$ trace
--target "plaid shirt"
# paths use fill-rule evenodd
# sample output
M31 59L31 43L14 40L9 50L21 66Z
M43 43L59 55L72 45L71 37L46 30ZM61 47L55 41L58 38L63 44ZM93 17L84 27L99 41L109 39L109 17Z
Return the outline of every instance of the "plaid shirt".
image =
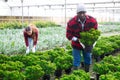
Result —
M76 38L80 39L80 32L84 31L88 31L92 28L97 29L98 24L97 23L96 19L88 15L86 15L86 20L84 24L84 28L82 30L82 25L79 20L77 16L73 17L67 24L66 32L66 36L68 40L72 40L73 37L78 37ZM84 48L80 45L79 41L71 41L71 44L73 48L78 49L82 49Z

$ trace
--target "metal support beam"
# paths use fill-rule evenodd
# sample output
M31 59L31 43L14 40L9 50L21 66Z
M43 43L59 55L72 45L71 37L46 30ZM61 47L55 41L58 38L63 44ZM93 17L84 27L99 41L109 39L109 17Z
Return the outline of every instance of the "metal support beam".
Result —
M22 8L22 29L24 27L23 24L23 0L21 0Z
M65 27L66 25L66 0L65 1Z

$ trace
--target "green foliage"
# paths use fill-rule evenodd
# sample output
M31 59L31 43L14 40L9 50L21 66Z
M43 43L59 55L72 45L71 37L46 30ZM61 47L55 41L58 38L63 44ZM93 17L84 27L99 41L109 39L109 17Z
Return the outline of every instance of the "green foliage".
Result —
M4 54L0 54L0 64L10 60L10 57Z
M3 78L4 76L4 71L0 69L0 78Z
M50 55L47 53L45 52L44 51L42 55L38 55L39 59L42 60L50 61Z
M99 24L106 25L120 25L120 23L118 22L99 22Z
M106 37L102 37L102 38L98 40L96 45L93 49L92 51L93 55L98 56L105 54L109 54L115 50L120 48L119 43L120 45L120 39L119 41L120 37L119 35L115 35L115 36Z
M100 74L105 74L109 72L109 69L107 65L109 63L104 64L104 63L99 64L95 63L93 67L93 71L94 71L99 74L102 75Z
M64 56L57 56L59 57L55 58L54 62L56 65L58 70L59 69L67 69L71 67L72 65L73 57L67 54L62 55ZM61 64L62 64L62 65L61 66Z
M105 74L100 76L100 80L120 80L120 72L114 72L116 73L110 72L107 74Z
M116 77L111 74L105 74L107 75L102 75L100 76L100 80L119 80L115 78Z
M41 78L44 74L44 71L42 69L39 65L34 65L26 67L24 73L26 77L27 80L36 80L40 79L40 76ZM16 78L16 80L17 80L17 79Z
M117 72L118 71L119 73L120 69L120 65L119 67L120 61L120 55L114 57L112 56L106 57L99 63L95 63L93 67L93 71L95 71L97 73L101 75L102 74L106 74L110 72Z
M120 64L120 60L119 62L120 58L118 55L118 57L110 55L110 56L104 58L103 61L108 63L113 64L117 66Z
M36 65L38 60L39 61L40 61L39 57L31 54L31 55L24 56L20 61L24 63L23 64L26 66L29 66Z
M61 78L59 79L62 80L81 80L78 78L80 77L73 74L69 75L65 75Z
M67 50L71 50L72 48L70 44L67 44L66 47Z
M50 61L41 60L41 62L40 60L37 64L41 66L42 70L46 73L43 74L53 74L54 73L56 69L56 65L55 64L50 62Z
M96 30L93 28L88 31L84 32L80 32L80 38L81 36L80 41L81 42L86 46L90 46L93 45L96 40L97 42L97 38L98 39L100 35L100 31L98 30Z
M59 56L63 56L65 53L65 49L63 48L57 47L52 50L49 50L45 52L50 56L50 61L52 62Z
M0 23L0 29L6 29L4 28L15 29L21 29L22 27L22 23L20 22L14 21L12 22L4 22ZM26 22L25 24L24 22L23 27L27 26Z
M59 26L53 22L49 21L38 21L33 23L39 28L52 27Z
M73 73L69 75L64 75L59 79L62 80L90 80L90 75L84 71L82 70L75 70L77 71L73 71Z
M20 71L24 68L24 64L22 62L18 61L15 62L11 61L7 61L7 62L0 64L0 70L4 70L7 71L5 70L11 71L16 70Z
M0 23L0 29L6 29L4 28L15 29L20 29L27 26L29 24L27 23L23 23L23 27L22 28L22 23L17 21L12 21L14 22L4 22ZM32 22L39 28L52 27L53 27L60 26L55 23L50 21L38 21L36 22Z
M49 55L50 58L50 61L53 62L55 58L59 56L59 54L53 50L49 50L45 52Z
M10 56L10 60L13 61L21 61L22 63L22 59L26 56L22 55L12 55L14 56Z
M22 73L18 71L5 71L4 74L3 80L25 80L25 75Z
M92 52L95 57L96 55L96 57L101 55L105 53L100 47L96 47L94 48L93 48Z

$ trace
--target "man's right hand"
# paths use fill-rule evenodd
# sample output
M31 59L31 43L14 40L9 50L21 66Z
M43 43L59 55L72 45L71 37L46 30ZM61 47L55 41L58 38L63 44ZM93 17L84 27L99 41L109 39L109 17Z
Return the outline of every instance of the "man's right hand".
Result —
M73 41L77 41L79 39L77 37L73 37L72 40Z
M78 41L78 38L74 36L72 39L72 41ZM85 46L81 41L80 44L83 48L84 50Z

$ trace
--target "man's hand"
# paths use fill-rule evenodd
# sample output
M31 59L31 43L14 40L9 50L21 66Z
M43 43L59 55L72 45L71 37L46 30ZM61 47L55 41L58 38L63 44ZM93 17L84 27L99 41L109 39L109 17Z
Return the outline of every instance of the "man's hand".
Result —
M83 48L84 50L85 48L85 46L81 41L80 44Z
M29 47L27 47L26 51L26 55L27 54L30 52Z
M93 48L94 48L97 42L97 41L93 44Z
M73 41L77 41L79 39L77 37L73 37L72 40Z

